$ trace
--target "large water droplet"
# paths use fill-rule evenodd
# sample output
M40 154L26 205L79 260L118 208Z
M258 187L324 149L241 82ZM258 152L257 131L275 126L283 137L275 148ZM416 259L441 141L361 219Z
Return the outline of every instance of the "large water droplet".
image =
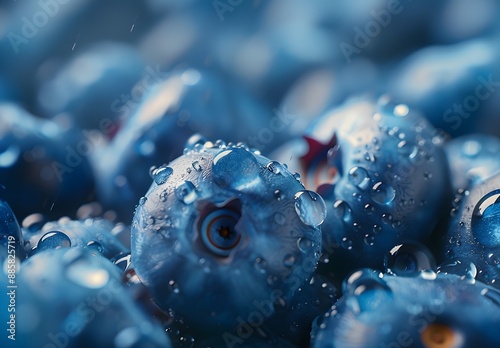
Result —
M368 186L370 182L370 178L368 173L364 168L355 166L349 171L348 177L350 182L361 190L365 190Z
M314 245L313 241L308 238L302 237L297 240L298 247L302 252L307 253Z
M389 251L384 260L384 266L387 273L392 273L399 276L405 276L405 277L418 275L422 270L435 270L436 264L432 253L422 244L414 242L397 245Z
M478 241L482 244L489 247L497 247L500 243L500 190L494 190L484 196L476 205L474 209L471 221L471 228L472 232Z
M338 218L342 219L345 223L349 223L351 220L352 215L352 211L348 203L342 200L337 200L334 204L334 211Z
M450 274L454 274L460 276L465 279L475 279L477 273L477 269L474 263L456 258L445 261L445 262L438 266L437 274L438 273Z
M325 203L321 196L315 192L307 190L301 190L295 194L295 209L299 217L304 224L314 227L316 227L323 223L326 217L327 212Z
M173 173L173 169L170 167L161 166L163 167L156 168L151 171L151 175L157 185L161 185L164 184Z
M195 187L193 183L189 181L184 181L179 183L176 187L175 192L176 197L185 204L191 204L196 200L198 195Z
M37 251L52 249L56 249L60 248L71 247L71 240L65 233L58 231L52 231L44 234L40 239L37 244Z
M260 167L256 159L252 153L242 148L232 148L219 152L214 158L212 162L212 172L215 183L224 187L229 187L238 190L250 189L261 183L261 179L259 173Z
M418 148L404 140L398 143L398 151L404 156L406 156L413 160L417 155L418 153Z
M95 241L89 241L87 244L87 248L97 251L98 253L102 253L104 249L103 247L99 242Z
M285 168L284 167L280 162L274 161L270 161L266 166L267 169L271 172L275 174L279 174L285 172Z
M380 273L372 270L363 269L353 273L343 284L343 294L349 294L346 299L346 305L355 313L375 310L384 304L392 300L392 291L383 279L381 278Z
M395 196L395 191L393 187L382 182L377 182L372 188L371 193L370 191L371 197L376 203L383 204L389 204L394 200Z

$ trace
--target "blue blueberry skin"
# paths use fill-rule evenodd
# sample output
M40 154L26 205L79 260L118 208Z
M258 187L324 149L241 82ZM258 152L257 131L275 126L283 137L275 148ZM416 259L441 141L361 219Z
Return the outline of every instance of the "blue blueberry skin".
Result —
M18 286L16 297L17 334L16 341L21 347L42 346L52 344L56 346L75 347L109 347L113 346L140 347L170 347L169 339L158 324L150 319L138 308L121 282L121 276L116 267L106 259L95 255L82 248L72 248L68 249L46 250L27 259L19 270L16 280Z
M22 219L32 213L41 213L56 219L62 215L74 215L79 206L92 198L94 187L94 175L88 159L88 151L92 150L92 145L82 134L73 128L66 128L48 120L38 119L28 113L15 104L6 103L0 105L0 122L3 130L0 136L0 183L6 188L4 196L16 214L17 218ZM81 146L87 144L91 146Z
M31 255L47 250L59 248L76 247L85 248L90 251L110 259L114 258L129 251L112 233L114 226L111 222L103 219L72 220L68 218L62 218L57 221L46 222L36 233L25 232L25 237L29 244L27 246Z
M132 263L139 278L152 294L153 298L164 311L171 312L195 329L210 334L226 332L236 334L242 322L264 321L275 311L277 304L288 303L301 284L310 279L318 261L321 244L321 233L319 227L325 217L326 209L320 196L305 189L283 164L271 161L241 145L226 145L223 141L193 143L184 154L169 164L152 170L154 181L136 209L132 226ZM262 308L258 321L254 314ZM196 311L191 309L196 302Z
M272 116L272 108L267 109L235 85L210 72L193 69L180 69L173 72L162 82L155 86L145 98L133 115L115 137L108 148L98 158L98 197L106 208L115 210L122 221L130 223L134 208L140 198L148 189L150 181L148 171L151 166L165 164L182 154L185 142L196 130L206 137L215 139L223 138L229 141L249 141L251 145L265 151L269 150L285 136L284 132L273 132L269 130L269 121ZM270 131L266 135L265 142L260 142L258 137L263 128Z
M68 61L51 76L46 79L40 86L37 99L39 113L45 117L53 117L62 113L68 114L77 126L83 129L97 129L105 136L111 136L112 124L120 117L125 117L122 112L127 111L124 103L129 102L137 104L142 96L144 87L156 83L155 76L145 68L145 64L137 51L132 47L117 43L98 43L85 50ZM155 73L155 67L148 67ZM133 87L136 83L140 83L137 87Z
M500 246L498 213L500 206L500 175L496 174L483 182L465 190L459 190L453 201L448 226L440 237L436 247L436 253L440 263L453 261L457 259L468 262L472 262L477 270L476 279L500 289Z
M485 39L476 39L449 46L433 46L424 48L412 54L401 63L388 83L387 92L398 102L404 103L421 111L435 127L439 128L454 136L477 132L483 132L487 134L498 134L498 130L490 125L500 109L500 103L495 94L499 87L498 68L498 46L493 40Z
M7 270L10 265L17 261L14 259L22 260L26 258L26 254L24 248L24 240L20 226L12 210L7 202L2 198L0 198L0 248L1 246L0 255L0 263L1 267L7 266ZM3 262L7 261L7 265ZM0 190L4 190L1 187Z
M326 202L328 210L327 218L322 226L323 236L323 262L320 267L335 280L340 281L356 268L369 267L382 270L383 258L393 247L406 241L426 241L440 217L440 208L445 206L449 193L448 169L442 145L444 141L430 124L421 116L402 104L393 104L384 97L375 103L371 98L359 98L351 100L325 114L311 125L304 140L291 144L288 157L294 156L290 166L291 170L298 170L307 188L318 190Z
M423 272L417 277L399 277L380 273L369 269L363 269L356 272L345 281L343 296L326 314L318 318L311 335L311 348L340 347L401 347L405 346L430 348L441 347L494 347L500 344L498 329L500 322L500 294L497 290L479 282L463 279L457 275L437 274L430 272Z
M310 281L301 285L289 306L279 307L274 315L262 329L267 334L273 334L299 347L307 346L310 339L310 333L313 322L315 318L324 313L336 302L339 296L339 292L335 285L330 282L327 278L319 274L315 274Z
M482 182L500 171L500 163L498 160L498 154L500 151L500 140L496 137L480 134L472 134L453 139L445 144L445 150L450 168L452 187L454 191L470 188Z

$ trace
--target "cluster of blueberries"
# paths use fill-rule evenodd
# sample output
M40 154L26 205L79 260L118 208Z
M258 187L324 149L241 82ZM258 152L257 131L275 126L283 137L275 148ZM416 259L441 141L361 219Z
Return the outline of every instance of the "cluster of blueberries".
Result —
M0 347L80 348L233 347L434 347L500 347L500 27L500 3L491 0L461 1L364 0L353 2L274 0L270 2L231 0L202 1L44 0L0 4L0 293Z

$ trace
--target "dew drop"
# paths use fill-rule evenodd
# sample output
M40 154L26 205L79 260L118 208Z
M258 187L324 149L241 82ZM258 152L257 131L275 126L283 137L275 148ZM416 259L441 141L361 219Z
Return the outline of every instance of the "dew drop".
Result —
M349 171L348 176L349 181L355 186L361 190L363 190L367 189L370 183L370 178L368 173L364 168L355 166Z
M165 190L164 190L160 193L159 198L161 202L166 202L168 197L168 192Z
M71 247L71 239L64 233L60 231L52 231L44 234L40 239L37 244L37 251L52 249L65 248Z
M398 143L398 151L404 156L406 156L413 160L417 155L418 153L418 148L404 140Z
M189 205L190 204L191 204L197 199L198 195L195 187L193 183L189 181L182 181L176 186L175 190L175 194L177 198L185 204Z
M281 201L283 199L284 195L282 191L278 189L274 191L274 197L275 197L277 201Z
M301 190L295 194L295 208L296 212L303 223L309 226L316 227L322 224L326 217L327 212L325 203L320 195L313 191L305 190Z
M345 223L349 223L351 221L352 213L351 209L348 203L342 200L337 200L334 204L334 211L338 218L342 219Z
M254 263L254 267L258 272L263 274L266 273L267 269L267 262L262 258L259 257L255 259Z
M416 276L422 271L426 270L430 270L434 271L436 267L436 263L432 254L424 245L416 242L407 242L409 243L400 244L392 248L388 254L384 257L384 266L387 273L391 273L399 276L403 276L407 277Z
M314 243L308 238L302 237L297 240L297 242L299 250L305 253L306 253L313 247Z
M94 250L100 253L102 253L104 249L102 245L99 242L95 241L91 241L87 243L87 248Z
M454 258L446 261L439 265L437 272L447 274L454 274L459 276L465 279L475 279L477 272L477 268L474 263L470 262L471 261L462 260L458 258Z
M151 175L157 185L161 185L164 184L173 173L173 169L170 167L161 166L163 167L156 168L152 170Z
M500 190L494 190L482 197L476 205L473 211L471 222L471 231L480 243L489 247L497 247L500 243L500 225L499 221L500 215Z
M267 169L271 172L275 174L279 174L285 172L285 168L284 167L280 162L274 161L270 161L266 166Z
M366 245L373 246L375 241L375 237L374 236L370 234L366 234L364 238L364 241Z
M239 190L250 189L260 184L261 180L259 173L260 167L254 155L250 152L242 148L231 148L219 152L214 158L212 162L212 172L215 183L223 187L227 187Z
M347 237L343 237L341 241L341 245L344 249L351 250L352 248L352 244L353 244L352 240L348 239Z
M370 191L371 197L376 203L388 205L394 200L396 194L394 188L382 182L377 182L372 188L371 193Z
M173 280L170 280L168 283L168 289L172 292L176 294L178 294L180 292L178 284Z
M343 284L343 294L349 294L346 298L346 305L356 314L363 312L372 311L377 309L392 300L393 295L391 290L384 280L381 278L379 273L375 271L366 269L362 269L353 273Z

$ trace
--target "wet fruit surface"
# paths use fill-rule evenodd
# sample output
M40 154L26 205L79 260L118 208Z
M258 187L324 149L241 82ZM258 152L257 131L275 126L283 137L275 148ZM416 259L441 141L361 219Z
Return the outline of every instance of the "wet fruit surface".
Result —
M388 0L329 1L155 0L0 1L0 324L0 347L88 348L341 347L499 347L500 263L500 21L500 2L489 0L396 1Z

